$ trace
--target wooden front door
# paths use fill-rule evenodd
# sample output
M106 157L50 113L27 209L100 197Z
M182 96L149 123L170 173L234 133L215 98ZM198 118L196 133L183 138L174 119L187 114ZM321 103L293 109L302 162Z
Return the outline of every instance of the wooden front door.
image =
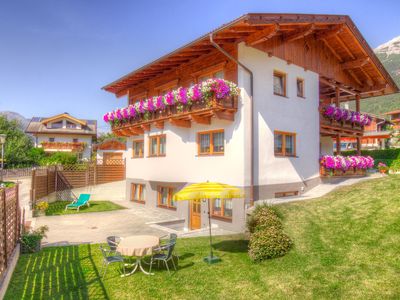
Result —
M190 202L190 229L192 230L201 228L201 200L195 200Z

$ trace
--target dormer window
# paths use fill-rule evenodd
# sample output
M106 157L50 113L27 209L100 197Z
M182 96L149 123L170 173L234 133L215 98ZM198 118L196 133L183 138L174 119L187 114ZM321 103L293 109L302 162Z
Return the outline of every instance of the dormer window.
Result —
M63 123L64 122L61 121L57 122L51 123L51 127L52 129L56 129L63 128Z
M73 123L69 121L66 121L66 128L71 129L75 129L77 128L77 124Z

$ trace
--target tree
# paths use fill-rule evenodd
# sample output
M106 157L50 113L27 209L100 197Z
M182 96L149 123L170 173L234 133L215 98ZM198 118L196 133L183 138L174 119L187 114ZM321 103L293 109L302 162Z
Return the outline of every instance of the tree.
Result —
M122 142L124 142L127 140L123 137L119 137L115 135L115 134L111 132L106 132L108 133L101 133L97 138L97 143L101 143L107 140L114 139L118 140Z
M0 116L0 134L6 134L6 141L4 149L5 151L4 156L6 167L16 167L21 166L32 163L29 153L33 146L33 142L21 129L18 121L14 120L9 121L6 117Z

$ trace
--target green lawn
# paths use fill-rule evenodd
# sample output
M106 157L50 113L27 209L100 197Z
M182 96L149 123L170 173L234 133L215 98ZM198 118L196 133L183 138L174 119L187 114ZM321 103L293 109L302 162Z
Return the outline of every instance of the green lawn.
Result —
M5 299L151 299L290 299L294 298L301 299L400 299L400 176L389 176L385 178L365 182L349 187L345 187L322 198L305 202L286 204L279 207L284 219L285 230L294 241L294 248L284 257L257 264L252 263L247 254L247 242L243 236L228 236L215 238L216 254L222 258L222 263L209 266L202 261L208 250L208 238L178 239L178 251L181 256L178 272L169 277L165 270L155 270L155 276L149 276L139 273L127 278L120 278L117 267L110 268L104 282L99 277L101 258L97 245L86 245L48 248L37 254L21 255Z
M76 209L71 209L65 210L66 205L72 202L64 201L58 201L51 203L49 203L49 207L46 211L46 216L61 215L81 213L111 211L115 210L124 209L126 208L115 203L108 201L90 201L90 206L85 205L81 207L78 212Z

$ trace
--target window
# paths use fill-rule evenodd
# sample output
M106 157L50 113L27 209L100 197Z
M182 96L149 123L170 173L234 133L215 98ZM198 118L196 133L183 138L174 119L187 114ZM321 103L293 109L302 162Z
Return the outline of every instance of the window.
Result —
M273 78L273 84L274 94L277 95L286 97L286 74L282 72L274 71Z
M49 140L49 142L55 142L55 138L54 137L50 137Z
M142 203L145 203L145 186L144 184L140 184L132 183L131 186L131 201Z
M298 191L288 191L286 192L276 192L275 194L275 198L279 198L291 196L296 196L298 195Z
M215 198L217 199L212 199L211 213L212 217L222 218L227 219L232 219L232 200L230 199L223 199Z
M304 94L304 79L300 78L297 78L297 96L300 97L304 98L305 97Z
M152 157L161 156L165 156L166 154L166 136L164 133L163 135L151 136L149 138L149 156Z
M208 79L215 78L224 79L224 71L222 70L217 70L219 71L214 71L209 73L203 74L198 78L198 82L200 82L204 81Z
M144 154L144 141L142 140L135 140L137 141L133 141L132 154L132 158L143 158Z
M62 128L63 128L63 121L58 121L60 122L55 122L51 124L51 128L55 129Z
M276 156L296 156L296 134L294 133L275 131L274 134L274 151Z
M67 121L66 122L66 128L72 129L76 129L77 127L78 126L74 123Z
M74 138L73 141L73 143L78 143L78 138Z
M212 131L202 132L198 133L198 154L201 155L209 155L224 154L224 130L215 130L217 131Z
M176 209L176 203L177 202L173 201L173 197L174 189L170 187L164 187L160 186L158 189L158 206L160 207L172 209Z

